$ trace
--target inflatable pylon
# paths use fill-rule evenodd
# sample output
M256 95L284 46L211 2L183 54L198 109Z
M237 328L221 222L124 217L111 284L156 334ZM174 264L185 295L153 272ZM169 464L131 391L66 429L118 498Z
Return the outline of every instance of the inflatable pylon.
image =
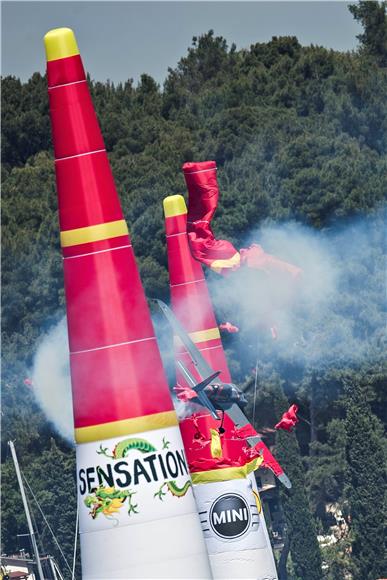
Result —
M49 31L45 37L48 86L59 206L60 236L63 256L77 458L77 478L83 579L210 577L209 565L193 495L177 419L163 369L150 315L137 268L127 226L124 219L74 34L71 29L62 28Z
M202 525L214 578L235 578L276 579L277 575L272 551L253 471L257 464L255 459L251 459L245 440L238 437L235 426L226 413L220 425L203 407L199 412L180 421L180 426L193 482L198 511L201 516ZM201 264L192 258L187 235L187 209L183 196L175 195L164 199L164 209L171 297L172 307L176 316L211 367L216 371L221 370L220 378L225 382L232 382ZM176 343L176 358L184 363L194 376L196 371L184 347ZM177 381L179 385L184 385L184 379L177 370Z

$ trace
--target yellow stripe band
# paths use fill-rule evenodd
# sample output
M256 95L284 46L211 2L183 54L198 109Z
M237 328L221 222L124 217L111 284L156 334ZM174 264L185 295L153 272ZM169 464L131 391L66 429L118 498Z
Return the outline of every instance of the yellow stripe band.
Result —
M220 339L220 333L218 327L210 329L189 333L189 336L195 344L212 340ZM181 340L178 336L174 336L174 343L175 347L182 347L183 345Z
M74 246L87 243L95 242L121 236L128 235L128 228L125 220L117 220L119 221L108 222L76 229L63 231L60 234L61 246L64 247Z
M187 214L187 209L185 201L183 195L172 195L174 196L169 196L163 200L164 214L166 218Z
M232 268L239 267L240 265L240 254L237 252L235 255L228 259L223 259L215 260L210 264L210 268L216 272L216 273L220 273L221 270L225 268Z
M194 484L201 484L206 483L226 481L234 479L243 479L247 478L248 474L259 468L263 461L263 457L258 457L241 467L233 467L194 473L191 473L191 479Z
M206 330L189 333L189 335L191 339L194 343L198 343L216 339L220 339L220 332L217 326L214 328L208 329Z
M46 57L47 61L51 61L78 55L79 51L76 39L73 31L69 28L59 28L48 31L44 37L44 40L46 52Z
M75 428L75 439L77 443L86 443L128 435L170 427L178 425L178 420L175 411L169 411L160 413L102 424L79 428Z
M253 494L255 498L257 509L258 513L260 514L262 510L262 503L258 492L256 492L253 488Z

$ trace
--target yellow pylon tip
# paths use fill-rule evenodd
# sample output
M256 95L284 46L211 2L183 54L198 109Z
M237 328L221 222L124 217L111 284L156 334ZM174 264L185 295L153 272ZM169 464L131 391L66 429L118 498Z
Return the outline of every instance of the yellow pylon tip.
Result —
M44 37L46 56L47 61L52 61L72 56L79 54L79 51L76 39L73 31L69 28L58 28L48 31Z
M187 213L187 209L185 201L183 195L174 195L166 197L163 201L164 214L166 218L181 215Z

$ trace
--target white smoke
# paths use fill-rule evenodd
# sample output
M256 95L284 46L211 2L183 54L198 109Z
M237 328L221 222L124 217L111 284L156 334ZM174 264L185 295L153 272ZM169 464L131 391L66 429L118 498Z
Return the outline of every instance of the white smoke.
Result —
M66 318L64 318L45 335L34 357L32 375L35 397L46 416L60 435L70 443L74 444L74 429L69 358L67 325ZM179 420L183 420L202 408L193 403L185 403L173 396L174 406ZM167 334L168 344L172 335ZM169 357L172 350L168 349Z
M374 356L384 339L385 321L383 314L386 288L385 275L385 248L383 211L364 218L355 220L343 227L318 231L294 223L264 227L252 233L246 241L246 247L252 242L259 243L266 252L301 268L303 275L298 285L293 285L292 280L264 274L260 271L243 268L224 278L211 276L210 291L219 316L241 327L241 332L228 340L230 347L238 352L238 357L242 359L257 357L257 342L260 360L271 360L275 357L290 363L294 362L313 368L331 365L359 363ZM270 331L273 327L276 337L273 341Z
M35 395L48 420L53 424L57 432L69 442L74 444L74 429L69 361L69 354L67 328L66 318L63 318L58 324L49 331L43 339L35 355L33 364L32 377Z
M173 400L175 410L179 420L180 421L192 416L194 414L199 412L203 410L203 408L201 405L191 402L185 402L178 399L174 397Z

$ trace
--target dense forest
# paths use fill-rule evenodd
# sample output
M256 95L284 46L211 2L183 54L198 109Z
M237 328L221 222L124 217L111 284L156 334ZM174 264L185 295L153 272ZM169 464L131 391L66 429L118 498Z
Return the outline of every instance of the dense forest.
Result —
M340 273L333 298L294 313L294 325L300 332L303 349L283 347L243 322L243 314L232 310L232 301L217 300L227 282L208 274L218 315L242 324L240 334L224 338L231 371L249 398L249 410L258 430L272 426L290 403L297 402L303 419L293 433L278 432L274 450L293 482L293 491L279 490L286 523L286 540L282 555L278 554L281 580L375 580L387 574L385 544L385 440L382 433L386 422L385 213L387 153L387 22L385 2L360 2L348 8L363 27L357 52L343 53L316 46L301 46L296 37L280 37L239 50L211 30L197 38L160 87L145 73L136 87L131 80L117 86L88 79L147 295L168 300L168 280L162 202L164 196L186 192L181 167L184 162L212 159L217 161L221 200L213 225L217 236L227 238L240 248L254 231L295 223L324 245ZM7 442L14 439L24 473L70 563L72 558L76 508L74 449L54 431L37 404L33 389L26 383L41 337L64 316L65 308L46 79L36 72L25 84L13 76L2 80L2 554L16 552L27 527ZM43 551L55 554L67 579L71 577L43 519L29 496Z

